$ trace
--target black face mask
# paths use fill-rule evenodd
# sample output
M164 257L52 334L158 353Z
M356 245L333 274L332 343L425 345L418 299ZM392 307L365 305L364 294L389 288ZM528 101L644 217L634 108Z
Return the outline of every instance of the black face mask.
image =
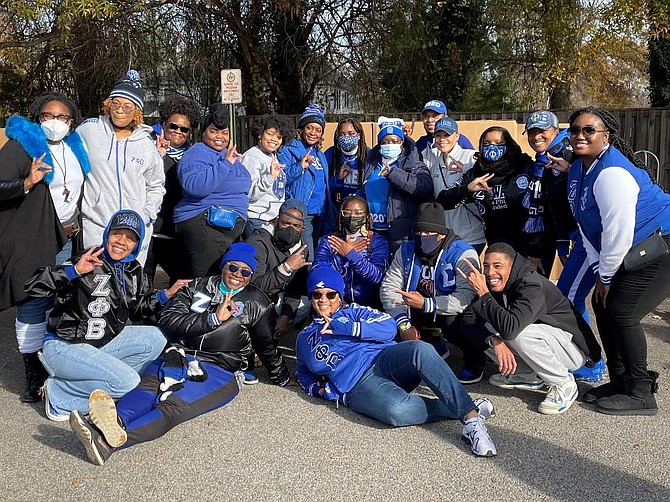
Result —
M358 233L362 227L366 224L367 219L365 216L361 217L347 216L349 217L341 216L341 224L343 231L347 234L352 235Z
M434 258L439 252L443 243L443 240L438 240L439 234L433 235L415 235L414 246L415 253L419 258L430 259Z
M274 239L278 247L281 251L286 251L299 242L301 235L293 226L288 226L283 228L276 227Z

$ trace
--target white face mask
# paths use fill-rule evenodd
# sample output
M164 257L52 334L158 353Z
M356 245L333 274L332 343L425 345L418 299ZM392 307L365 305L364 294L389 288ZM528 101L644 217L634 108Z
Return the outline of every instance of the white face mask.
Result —
M59 142L69 133L70 129L69 125L57 119L51 119L53 120L48 120L41 123L41 127L47 139L54 142Z

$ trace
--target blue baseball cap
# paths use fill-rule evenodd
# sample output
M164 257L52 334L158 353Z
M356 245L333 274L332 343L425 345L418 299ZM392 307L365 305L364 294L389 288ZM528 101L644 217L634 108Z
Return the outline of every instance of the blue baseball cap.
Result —
M435 127L434 132L441 131L446 132L449 136L457 132L458 132L458 126L455 120L449 117L444 117L439 120L435 123Z
M438 100L430 100L423 106L422 113L429 110L433 111L440 114L448 115L448 111L446 105L442 101Z
M525 125L525 130L533 129L538 128L536 129L546 130L552 127L558 129L559 127L559 121L557 116L553 112L546 110L538 110L530 114Z

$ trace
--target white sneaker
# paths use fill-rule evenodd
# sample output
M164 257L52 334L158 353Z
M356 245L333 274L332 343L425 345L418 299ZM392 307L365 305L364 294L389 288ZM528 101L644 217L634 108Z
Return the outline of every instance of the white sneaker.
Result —
M44 386L42 387L43 391L43 395L45 403L45 413L48 419L52 421L59 422L64 422L69 420L69 414L60 414L52 407L50 403L49 398L47 391L46 380Z
M462 439L471 446L471 449L474 454L478 456L491 457L497 454L495 445L494 444L490 437L485 424L485 419L481 414L476 417L466 421L462 433Z
M544 386L545 382L533 372L529 373L515 373L508 376L505 376L501 374L494 374L489 379L489 383L494 386L504 388L508 388L532 390L538 390Z
M578 387L572 375L570 375L570 378L564 383L560 385L551 385L548 392L547 396L544 401L540 403L538 410L540 413L547 414L559 414L567 411L578 396Z
M474 403L477 407L479 411L479 415L483 416L487 420L491 418L495 417L495 408L492 402L488 398L484 397L480 397L473 400Z

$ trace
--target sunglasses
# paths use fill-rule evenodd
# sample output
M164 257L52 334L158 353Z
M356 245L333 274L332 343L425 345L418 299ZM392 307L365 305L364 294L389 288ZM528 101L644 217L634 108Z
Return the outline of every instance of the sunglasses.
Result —
M242 277L247 278L251 276L252 276L253 272L249 269L243 268L237 265L231 263L227 265L228 270L232 273L236 273L239 271Z
M571 136L577 136L581 133L583 136L588 137L592 136L596 133L601 132L607 132L607 130L598 130L593 126L587 126L581 127L575 126L571 126L568 130Z
M325 293L318 291L313 291L311 294L311 298L314 300L319 300L325 295L328 300L333 300L337 297L338 293L335 291L329 291Z
M180 126L174 123L170 122L168 125L168 128L173 131L177 131L178 129L181 133L185 134L187 134L191 131L189 127Z

